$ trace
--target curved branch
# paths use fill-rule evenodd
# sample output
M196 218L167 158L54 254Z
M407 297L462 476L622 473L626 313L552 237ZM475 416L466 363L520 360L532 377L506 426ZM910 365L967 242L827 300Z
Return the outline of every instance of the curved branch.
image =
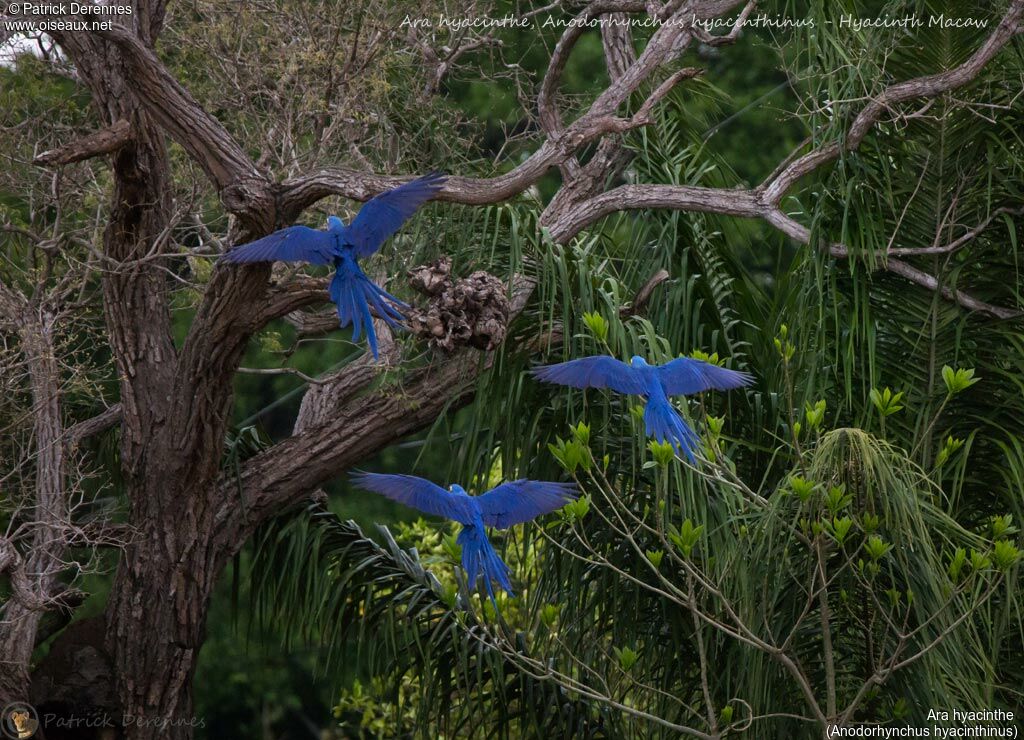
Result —
M646 11L646 4L641 0L605 0L590 4L573 19L573 23L569 24L554 47L537 96L538 117L542 129L548 136L555 136L563 130L563 123L555 101L555 97L565 68L572 51L578 41L588 29L588 24L594 19L606 14L640 13ZM635 55L629 65L635 64ZM605 26L601 26L603 34Z
M646 11L646 4L641 0L626 2L595 2L585 8L565 30L553 49L549 63L537 95L538 118L542 131L549 136L558 136L564 127L555 99L562 75L573 49L586 30L590 21L608 13L612 22L621 22L626 18L625 14ZM563 164L563 176L567 179L575 178L579 173L580 165L574 156L569 156ZM607 52L611 26L605 23L601 27L602 37ZM614 82L620 78L625 70L613 70L610 63L609 68L610 77ZM634 53L629 58L628 67L636 62L636 57ZM619 60L626 58L620 55Z
M721 0L697 4L678 11L658 27L639 56L625 70L614 70L613 81L575 121L563 127L552 99L569 51L586 26L567 29L556 51L557 55L542 84L538 99L543 125L549 134L534 153L512 171L493 178L450 178L437 199L469 205L484 205L509 199L536 183L550 168L566 164L581 147L610 134L616 134L649 123L650 109L680 80L694 76L694 70L683 70L669 77L641 107L642 115L628 119L619 117L616 112L642 84L684 50L691 36L687 21L693 18L713 17L739 4L740 0ZM322 198L337 194L363 201L406 180L340 169L326 169L317 173L283 182L281 188L282 213L295 214ZM640 7L629 0L594 0L580 16L591 20L603 14L619 12L639 12Z
M297 425L298 433L246 462L238 478L227 476L218 484L223 493L218 499L222 503L217 513L218 531L224 532L239 546L256 525L288 504L298 500L338 473L408 435L429 426L444 412L468 403L480 374L489 367L492 357L470 348L463 348L448 356L438 355L427 365L408 374L400 387L385 387L366 395L357 395L380 374L380 366L357 362L345 368L327 384L318 387L332 397L318 400L317 409L332 408L329 414L312 412ZM509 320L523 310L534 286L530 279L519 277L514 284ZM240 488L244 506L240 507L235 493Z
M978 225L947 244L939 246L900 248L889 247L886 251L887 255L899 257L900 256L938 255L951 253L959 250L983 233L996 218L1001 215L1008 215L1019 216L1024 215L1024 207L1018 208L1001 207L996 209Z
M283 285L275 286L268 290L266 295L252 321L252 330L257 331L275 319L283 317L309 305L329 300L328 289L329 278L304 277L292 280Z
M91 418L75 424L66 430L65 442L68 447L73 449L85 439L105 431L120 423L123 417L122 404L118 403L111 406L99 414Z
M1022 315L1021 311L998 306L984 302L964 292L940 285L938 278L898 259L888 258L880 265L880 269L899 275L913 283L933 291L938 290L945 299L956 303L969 310L981 312L1002 319L1010 319ZM810 230L778 209L770 209L764 216L766 221L787 235L806 245L812 243ZM844 244L832 242L824 245L831 257L838 259L850 259L850 251Z
M551 227L552 238L558 242L566 242L585 228L604 217L623 210L632 210L662 208L755 218L764 216L765 209L756 192L752 190L644 184L623 185L595 196L567 211L559 221Z
M989 61L1002 49L1017 32L1024 9L1024 0L1013 0L995 30L968 60L950 70L890 85L861 110L842 141L825 144L798 158L761 186L766 202L776 206L788 191L799 179L836 159L844 152L857 149L869 131L886 111L896 104L910 100L931 99L966 84L975 78Z
M842 142L829 142L779 168L758 188L734 190L688 186L653 185L625 185L589 198L564 211L550 227L552 238L559 242L567 241L584 229L602 218L618 211L652 208L664 208L762 219L789 236L804 244L811 244L810 230L784 213L779 206L780 201L797 180L839 157L842 152L855 149L884 111L894 104L916 98L932 98L970 82L1018 30L1024 8L1024 0L1014 0L994 31L972 57L954 69L892 85L863 109ZM939 290L942 296L970 310L978 311L1003 319L1019 316L1022 312L986 303L962 291L939 285L938 278L890 256L880 267L931 290ZM833 258L849 259L849 251L843 244L829 243L826 247ZM931 251L952 252L977 235L977 229L949 245Z

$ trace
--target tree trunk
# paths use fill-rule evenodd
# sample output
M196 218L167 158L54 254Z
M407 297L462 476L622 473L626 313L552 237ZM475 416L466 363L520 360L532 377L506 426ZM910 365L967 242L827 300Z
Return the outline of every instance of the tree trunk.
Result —
M35 616L32 612L12 599L4 610L2 615L3 625L0 634L0 643L5 651L3 660L5 664L0 672L0 704L4 705L17 701L28 701L29 675L28 669L34 642L35 629L31 621Z
M58 576L66 546L62 536L62 526L68 515L64 487L64 450L63 429L60 411L60 379L54 344L54 316L46 307L25 303L21 308L19 332L22 352L29 370L33 404L33 426L36 448L35 475L35 501L30 517L36 524L24 561L13 545L5 541L0 560L8 561L11 578L13 595L0 614L0 652L5 668L0 672L0 703L28 700L29 679L28 668L35 645L39 621L46 610L52 608L59 587Z
M175 540L175 552L180 552L184 559L174 562L167 556L171 553L163 547L135 547L126 552L119 566L107 613L109 644L113 650L115 675L127 737L137 740L145 738L191 738L197 720L194 716L191 686L197 657L205 635L206 614L217 573L202 556L205 552L206 533L196 532L187 537L169 532L149 534Z
M124 416L121 454L129 501L129 524L135 534L119 561L107 609L107 638L122 716L126 718L125 735L130 738L188 738L192 736L191 681L204 630L206 609L215 576L205 557L212 526L202 515L202 486L212 483L221 446L203 450L204 460L195 459L197 429L188 434L174 428L174 388L180 381L176 374L177 354L171 338L165 275L157 270L140 268L110 272L103 283L108 328L120 369ZM137 118L135 141L114 156L116 183L111 221L105 237L105 253L127 262L148 253L166 225L168 214L168 165L162 137L144 118Z
M125 119L131 123L131 137L113 156L114 187L109 224L104 235L104 253L122 266L103 273L104 308L109 340L119 371L123 417L121 429L121 462L129 505L128 524L135 534L121 555L107 608L107 641L121 713L129 720L126 732L128 738L191 737L191 678L203 632L206 608L215 575L204 558L211 528L196 512L202 486L214 477L221 447L208 448L202 461L194 458L198 428L186 433L174 428L175 391L180 382L168 304L168 277L158 257L171 212L170 170L164 136L142 109L127 83L121 55L114 46L95 36L67 36L59 39L93 92L93 103L106 125Z

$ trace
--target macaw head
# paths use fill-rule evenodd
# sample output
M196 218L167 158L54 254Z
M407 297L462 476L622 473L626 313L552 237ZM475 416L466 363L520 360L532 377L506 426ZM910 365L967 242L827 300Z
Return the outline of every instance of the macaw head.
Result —
M453 494L457 495L461 494L464 495L468 495L464 489L460 485L456 484L451 484L449 487L449 491Z
M635 355L631 359L631 365L638 368L647 367L648 365L644 359L645 358Z
M328 226L328 230L335 233L344 231L345 225L343 221L337 216L328 216L327 220Z

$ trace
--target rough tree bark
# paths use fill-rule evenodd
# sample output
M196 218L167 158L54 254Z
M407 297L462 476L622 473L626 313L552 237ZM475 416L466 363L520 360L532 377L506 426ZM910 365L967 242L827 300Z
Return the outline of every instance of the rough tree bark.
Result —
M103 273L106 320L121 382L122 461L130 504L129 523L138 532L119 562L107 615L107 641L130 739L192 737L192 675L204 635L207 608L217 576L257 525L341 471L399 439L433 423L439 415L468 398L484 362L477 350L462 348L404 376L402 394L366 390L378 370L369 362L353 362L311 393L293 436L250 460L241 469L241 481L221 478L220 466L231 401L231 382L249 338L269 321L326 298L321 280L267 289L268 266L215 269L184 345L177 350L171 338L166 275L159 261L168 217L169 170L165 134L177 141L215 183L225 209L236 217L233 240L246 241L288 224L319 199L335 193L363 200L399 181L394 178L333 168L275 183L167 71L153 50L164 16L163 2L138 0L130 28L119 26L100 34L58 33L56 37L91 92L103 134L48 156L54 163L111 151L115 185L103 250L123 267ZM439 199L468 204L497 203L524 190L555 166L565 181L541 219L557 241L566 241L603 216L622 209L673 208L763 219L799 241L810 242L809 231L779 209L780 200L798 180L856 146L889 108L915 98L929 98L968 82L1017 31L1024 0L1014 0L1001 23L977 55L956 70L893 86L867 105L844 141L824 145L794 158L757 189L741 190L659 185L605 185L626 163L619 135L651 121L650 111L672 88L698 70L665 71L694 38L709 41L682 20L722 16L740 5L739 0L693 1L594 0L580 12L580 18L649 13L663 19L639 53L626 29L602 33L611 83L577 119L564 124L555 101L561 74L583 25L566 28L537 97L544 138L528 159L505 175L489 179L451 177ZM642 85L658 81L635 115L623 118L618 112ZM884 267L928 288L930 277L892 258ZM970 308L1004 316L1008 311L957 293L945 296ZM597 153L584 165L575 156L588 143ZM513 308L521 307L529 286L518 285ZM834 257L846 257L843 245L830 245ZM389 352L388 363L403 360Z
M61 591L58 575L63 568L63 557L67 544L62 535L62 525L68 519L67 502L64 493L64 434L60 410L60 379L55 344L55 313L47 305L34 303L7 286L0 284L0 322L11 323L17 332L31 387L33 429L36 447L35 476L35 495L29 518L34 524L27 557L23 557L9 540L0 537L0 572L8 572L14 597L6 603L0 615L0 653L8 670L0 671L0 702L27 700L28 670L40 619L45 612L57 606Z

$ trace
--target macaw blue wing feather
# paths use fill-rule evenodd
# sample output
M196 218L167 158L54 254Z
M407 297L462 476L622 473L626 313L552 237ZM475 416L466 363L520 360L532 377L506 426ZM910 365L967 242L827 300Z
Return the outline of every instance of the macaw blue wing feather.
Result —
M346 231L346 241L353 245L356 256L363 257L373 254L380 248L384 241L397 232L404 222L410 218L417 209L437 193L443 185L446 178L440 173L435 172L378 195L364 205Z
M562 483L521 479L513 482L505 483L474 499L480 509L483 521L486 525L501 528L505 528L532 520L538 516L555 511L576 498L578 491L575 483Z
M685 395L710 390L728 390L748 385L754 381L750 374L720 367L703 361L690 358L679 358L656 368L663 387L668 395Z
M646 393L641 374L626 364L610 356L593 356L547 366L536 367L531 371L535 377L543 381L579 388L609 388L622 394L642 394Z
M439 516L468 525L473 523L474 506L468 496L452 494L429 480L409 475L356 472L350 478L356 486L380 494L390 499L428 514Z
M318 265L330 264L337 254L336 235L300 225L296 225L278 231L265 237L235 248L222 255L221 260L235 263L269 261L303 261Z

